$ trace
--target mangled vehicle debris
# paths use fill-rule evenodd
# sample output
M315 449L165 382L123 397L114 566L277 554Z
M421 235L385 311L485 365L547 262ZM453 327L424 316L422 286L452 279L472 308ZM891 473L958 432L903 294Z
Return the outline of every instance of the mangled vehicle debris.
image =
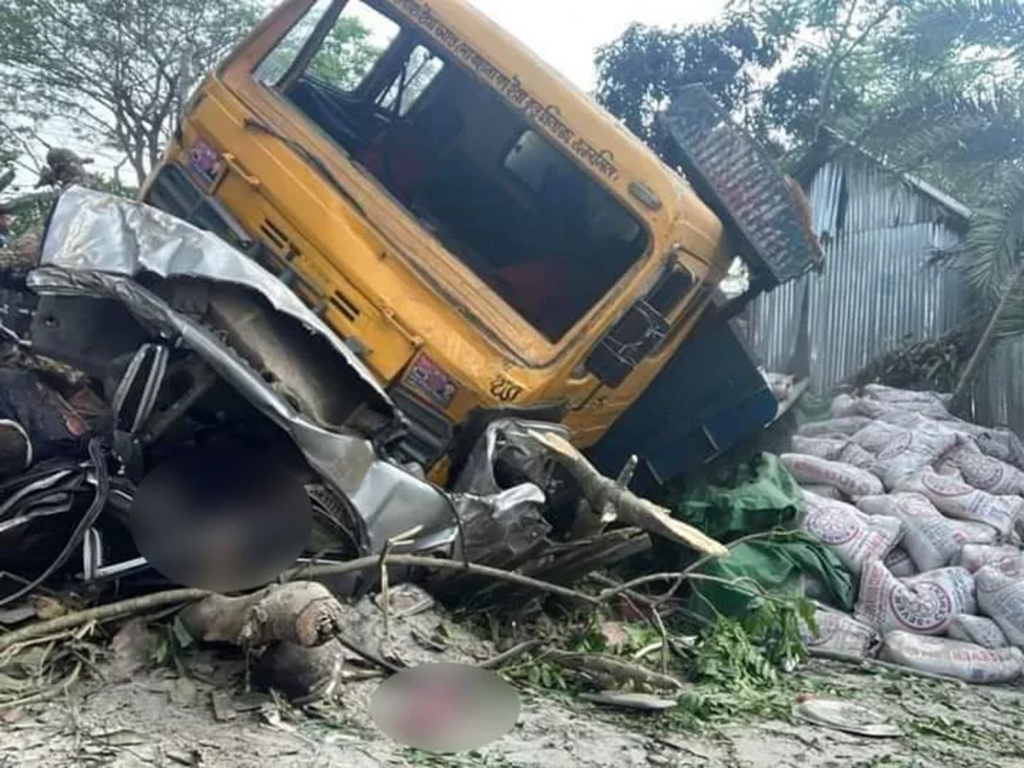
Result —
M456 530L450 499L423 479L386 460L389 437L402 427L395 406L352 352L278 280L216 238L153 209L75 187L61 197L49 225L38 269L29 277L29 285L42 296L31 334L35 352L79 368L102 383L110 406L114 449L130 481L141 481L153 456L212 443L218 446L205 460L224 463L211 471L236 475L227 482L253 481L282 461L289 466L292 483L313 487L317 516L342 529L355 554L380 550L387 540L419 526L412 550L451 550ZM245 450L256 464L247 467L232 454ZM294 445L304 462L288 455Z
M499 419L487 427L451 495L424 479L421 467L403 466L388 448L407 429L402 416L356 355L281 282L217 238L155 209L75 186L61 196L48 225L39 265L27 280L40 299L31 330L32 352L77 369L100 388L91 398L102 413L92 419L96 431L108 438L115 470L99 472L95 454L89 476L105 496L94 513L85 515L69 546L84 547L87 578L118 576L150 565L173 580L223 592L260 586L294 563L303 551L322 559L347 559L385 550L465 557L460 529L473 552L532 546L551 529L539 513L559 455L574 476L584 499L598 499L596 510L585 502L571 505L579 530L598 535L614 519L714 552L718 546L600 475L566 443L564 428L556 425ZM119 508L143 556L111 561L111 554L124 552L123 537L97 518L107 502ZM520 482L499 484L494 471L518 474ZM507 535L510 526L525 529L522 543ZM532 508L535 526L523 525L523 515Z

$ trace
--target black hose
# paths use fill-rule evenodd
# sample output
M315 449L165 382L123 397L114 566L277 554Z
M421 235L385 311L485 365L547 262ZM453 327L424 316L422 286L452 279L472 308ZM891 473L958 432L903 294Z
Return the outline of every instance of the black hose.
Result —
M62 551L48 567L34 580L12 594L0 598L0 608L28 594L44 582L66 562L81 543L86 533L105 508L110 489L108 468L100 437L93 437L88 446L88 452L96 473L96 490L92 503L75 528Z

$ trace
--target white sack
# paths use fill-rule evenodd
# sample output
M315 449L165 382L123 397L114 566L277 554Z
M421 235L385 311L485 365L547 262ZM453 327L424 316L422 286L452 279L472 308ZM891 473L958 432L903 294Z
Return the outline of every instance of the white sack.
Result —
M970 521L950 519L956 530L956 538L961 547L969 545L976 545L993 546L998 544L1000 538L996 529L989 525Z
M841 501L845 498L840 490L832 486L826 485L802 485L802 490L816 495L825 499L836 500Z
M957 567L940 569L901 580L892 575L881 561L866 562L861 577L859 597L855 614L856 618L882 632L900 629L926 635L944 635L954 616L961 614L972 614L976 612L973 578L967 570Z
M903 428L879 421L872 421L851 436L851 441L872 454L876 456L891 443L904 435L909 435L908 431Z
M954 524L942 515L923 495L908 493L898 493L886 496L863 497L856 503L859 509L869 515L894 517L902 522L904 531L901 547L908 552L918 570L923 572L935 570L949 565L960 549Z
M990 649L974 644L941 638L925 637L902 631L894 631L886 634L881 656L884 660L924 672L948 676L971 683L984 684L1008 683L1017 679L1024 669L1024 652L1017 648Z
M797 434L808 437L816 437L826 435L852 435L871 423L871 419L858 416L846 418L807 423L799 427Z
M996 495L1024 495L1024 472L1005 462L985 455L972 443L962 443L949 453L949 457L958 468L965 483L977 489Z
M992 620L986 617L969 615L956 616L951 622L947 632L948 638L976 644L989 649L997 649L1009 646L1009 642L1000 627Z
M961 548L955 563L974 573L988 565L998 564L1008 561L1012 563L1021 563L1024 568L1024 557L1018 547L1010 544L996 545L974 544L965 544Z
M882 493L883 487L878 478L866 471L844 464L801 454L783 454L779 459L799 483L832 485L851 498Z
M828 438L806 437L799 435L794 435L791 442L792 452L816 457L829 460L836 460L847 445L847 441Z
M886 446L876 453L877 460L872 470L883 482L890 491L898 489L917 473L925 469L930 469L932 464L949 451L957 444L957 438L954 434L940 430L904 430L893 438Z
M833 550L843 565L854 574L860 574L865 563L872 560L881 560L896 546L902 535L902 524L896 519L883 517L869 518L852 505L839 501L825 499L804 493L805 510L800 527L822 544Z
M831 610L817 609L814 615L817 632L812 632L809 626L801 621L800 632L804 645L811 654L825 657L863 660L872 655L872 649L879 637L874 629L841 612Z
M1016 519L1024 508L1024 499L1008 496L996 496L974 488L953 478L937 474L933 470L925 469L903 485L902 490L920 493L925 496L946 516L962 520L986 524L994 528L1005 541L1013 530Z
M858 445L852 442L848 442L841 451L836 459L836 461L869 471L874 467L876 460L874 455Z
M979 607L982 613L995 621L1003 631L1010 643L1019 646L1024 646L1024 572L1014 564L1006 566L989 565L982 568L975 574Z
M903 578L916 575L921 572L917 567L907 551L901 546L897 546L884 558L883 562L892 574L899 578Z

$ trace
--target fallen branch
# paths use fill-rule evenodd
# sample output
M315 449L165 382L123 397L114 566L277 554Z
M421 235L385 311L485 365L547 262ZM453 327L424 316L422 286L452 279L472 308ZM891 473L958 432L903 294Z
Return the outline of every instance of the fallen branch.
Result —
M367 661L377 666L391 674L397 674L405 668L389 661L349 639L340 633L334 637L343 647Z
M531 578L520 574L481 565L459 561L410 555L389 555L384 561L386 565L413 567L461 572L497 579L594 605L600 605L602 601L590 595L565 587ZM307 578L313 578L342 575L353 572L379 567L381 561L379 556L370 556L345 563L325 565L304 568L303 573Z
M235 597L212 594L189 606L181 614L182 623L192 636L206 643L227 642L243 648L263 647L273 642L286 642L305 647L319 646L332 638L341 628L343 608L331 592L322 584L306 581L273 585L250 595Z
M772 530L754 533L743 536L733 540L726 546L730 553L742 544L762 540L770 540L783 539L787 536L795 537L802 535L800 531L795 530L773 529ZM714 556L705 556L700 558L682 570L681 574L689 574L694 572L705 565Z
M17 644L40 636L64 631L91 622L104 622L143 612L155 608L177 603L191 602L212 595L208 591L196 589L177 589L147 595L68 614L63 616L29 625L4 635L0 636L0 651Z
M679 583L686 581L700 581L719 584L739 590L754 597L762 598L780 604L786 604L786 600L768 592L751 577L738 577L734 579L728 579L711 575L694 573L689 570L679 572L669 572L647 575L622 584L603 590L596 598L599 602L605 602L618 595L625 593L634 594L635 587L662 581L673 581ZM652 608L663 602L664 596L657 598L648 598L648 603Z
M560 665L573 670L594 675L611 677L620 682L631 682L662 689L666 688L681 689L685 686L678 678L667 674L658 673L641 666L629 663L615 657L598 654L581 654L551 649L543 655Z
M78 679L84 665L79 661L68 675L64 679L40 692L17 699L0 702L0 709L9 709L47 701L61 695L66 695L68 690Z
M633 526L712 556L723 556L728 554L728 549L696 528L674 519L668 510L634 494L627 489L619 486L616 481L601 474L581 452L560 436L548 433L530 432L531 437L551 452L556 460L570 473L579 484L583 495L593 510L614 509L619 520Z
M209 616L193 626L197 638L211 642L219 640L236 643L240 636L238 632L246 623L245 614L267 598L268 589L245 597L231 598L196 589L176 589L100 606L30 625L0 636L0 651L18 643L44 635L59 632L91 622L99 623L173 604L204 600L185 614ZM497 579L595 606L603 605L619 594L632 592L636 586L659 581L673 581L682 576L688 579L720 583L739 588L742 580L732 581L700 574L677 572L649 575L605 590L596 596L496 568L458 561L410 555L388 555L383 562L389 566L401 566L462 572ZM312 609L301 618L293 614L284 613L292 625L277 626L275 617L258 616L249 622L246 637L247 644L289 639L300 644L323 642L334 634L333 615L330 603L314 601L306 594L306 607ZM381 557L374 555L344 563L300 568L304 577L312 578L341 575L381 567ZM276 600L295 600L298 593L290 593L283 587L302 586L307 582L289 582L278 587ZM772 599L770 595L751 590L752 594ZM324 588L323 601L331 594Z
M630 592L634 592L637 587L653 583L668 581L674 581L684 579L688 575L684 572L665 572L663 573L651 574L622 583L604 590L599 594L598 599L605 602L620 594ZM649 596L644 596L646 601L650 601L655 599Z
M68 614L58 618L30 625L0 637L0 651L25 640L75 627L91 622L103 622L177 603L189 603L213 596L210 591L195 589L177 589L152 594ZM602 600L575 590L495 568L458 561L408 555L389 555L385 560L385 565L429 568L475 574L509 582L593 605L600 605ZM307 566L297 569L307 578L341 575L380 567L380 557L375 555L343 563L311 567Z
M511 648L500 654L477 665L480 669L495 669L499 668L506 663L540 646L543 641L539 639L532 639L523 642Z

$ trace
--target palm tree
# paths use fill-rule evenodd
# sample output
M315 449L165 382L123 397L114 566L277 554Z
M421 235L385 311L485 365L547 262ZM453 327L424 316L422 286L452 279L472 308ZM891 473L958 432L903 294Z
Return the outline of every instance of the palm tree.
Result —
M956 255L956 260L970 283L994 306L973 354L961 374L953 395L953 405L961 403L997 338L1024 334L1024 297L1020 296L1024 282L1024 170L1016 170L1001 187L1003 201L997 208L975 210L966 236Z
M955 387L954 403L961 403L995 343L1002 338L1024 334L1024 180L1024 14L1022 0L932 0L912 6L902 38L893 44L907 56L906 71L913 71L914 56L929 62L926 76L875 112L875 117L862 126L861 141L904 170L936 181L972 207L974 212L961 245L949 255L952 265L961 270L977 299L980 335L976 346Z

